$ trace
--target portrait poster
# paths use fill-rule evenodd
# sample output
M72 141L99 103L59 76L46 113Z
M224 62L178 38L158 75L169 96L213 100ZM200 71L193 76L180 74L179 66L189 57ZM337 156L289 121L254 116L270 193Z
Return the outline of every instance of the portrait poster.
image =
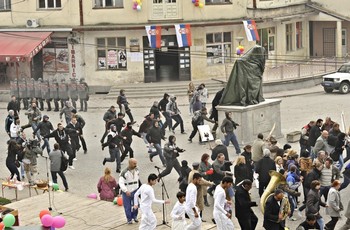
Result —
M57 72L69 72L69 56L68 49L62 48L60 49L56 49L56 66Z
M46 72L54 72L56 71L55 60L56 56L55 49L53 48L43 48L43 52L42 50L43 56L43 71Z
M106 58L104 57L99 57L98 60L98 69L106 69Z
M107 64L109 69L116 69L117 67L117 63L118 65L117 61L118 61L117 55L117 51L114 49L109 49L108 51L107 62L108 62Z

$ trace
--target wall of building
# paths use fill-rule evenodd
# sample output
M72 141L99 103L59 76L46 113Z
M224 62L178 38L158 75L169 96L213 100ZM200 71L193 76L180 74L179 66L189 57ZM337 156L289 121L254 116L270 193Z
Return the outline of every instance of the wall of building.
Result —
M345 16L350 17L349 5L349 1L347 0L338 0L334 1L324 0L312 0L312 2L322 5L322 7L338 13Z
M305 3L308 1L306 0L247 0L247 5L249 8L253 8L253 2L256 1L256 7L259 8L269 8L286 7L287 5L291 5Z

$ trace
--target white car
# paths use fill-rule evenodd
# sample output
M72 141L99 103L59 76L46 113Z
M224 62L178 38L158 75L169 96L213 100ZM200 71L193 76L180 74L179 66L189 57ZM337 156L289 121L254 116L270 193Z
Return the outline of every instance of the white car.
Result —
M337 72L323 76L323 80L321 84L323 86L326 93L330 93L334 90L339 90L341 94L345 94L349 92L350 90L350 63L345 63L347 64L344 64L339 68Z

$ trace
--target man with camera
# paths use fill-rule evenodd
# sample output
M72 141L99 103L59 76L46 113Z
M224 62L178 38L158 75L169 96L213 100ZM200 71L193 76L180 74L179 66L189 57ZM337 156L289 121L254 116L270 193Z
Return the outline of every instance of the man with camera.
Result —
M163 151L166 161L166 169L159 174L158 176L158 180L163 177L171 173L172 169L175 168L175 169L179 175L180 178L181 176L181 167L179 162L177 158L179 155L179 153L181 153L185 151L185 150L180 148L176 146L176 137L173 135L171 135L170 134L168 143L165 144L163 150L165 151Z
M37 172L37 158L39 154L42 155L42 150L39 146L39 144L37 140L30 140L27 142L25 142L24 141L25 145L23 153L23 159L22 161L24 165L24 170L28 179L28 182L32 185L34 185L34 177Z
M46 114L45 116L44 114L43 119L38 125L34 131L33 134L34 137L37 133L39 131L40 136L44 137L45 136L50 134L50 132L54 130L52 123L49 120L49 118ZM43 138L44 143L42 146L42 150L44 150L46 146L47 150L48 155L51 151L50 147L49 140L48 138Z

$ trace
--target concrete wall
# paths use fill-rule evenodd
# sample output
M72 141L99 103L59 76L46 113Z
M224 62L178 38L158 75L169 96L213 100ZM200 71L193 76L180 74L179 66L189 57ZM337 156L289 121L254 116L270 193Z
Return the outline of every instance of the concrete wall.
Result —
M322 7L326 8L330 10L338 13L345 16L350 17L349 2L348 0L332 0L334 1L326 0L312 0L312 2L322 5Z
M256 0L256 4L257 8L270 8L285 7L289 5L299 4L301 3L305 3L308 1L306 0ZM249 8L253 8L253 1L255 0L247 0L247 5Z

